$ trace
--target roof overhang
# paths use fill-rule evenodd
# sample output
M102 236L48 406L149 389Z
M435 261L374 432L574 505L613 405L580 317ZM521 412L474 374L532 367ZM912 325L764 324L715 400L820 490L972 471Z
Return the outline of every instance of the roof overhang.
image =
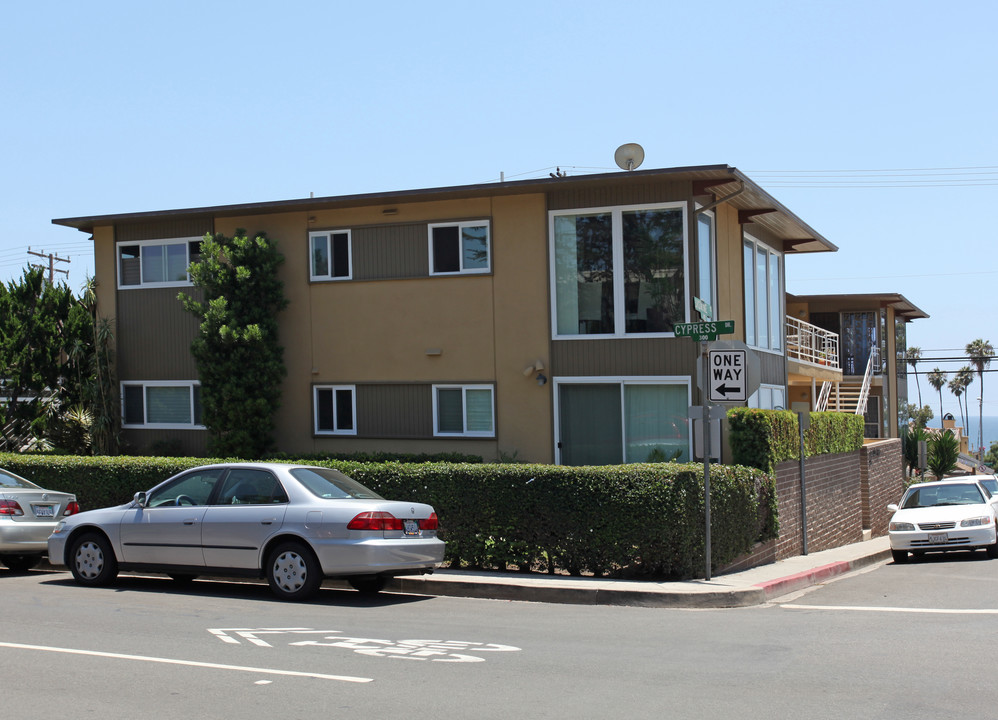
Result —
M209 217L231 217L374 206L390 207L396 204L563 191L567 189L582 190L591 187L624 187L659 180L690 182L694 195L708 195L727 203L739 211L739 222L757 224L783 243L783 252L794 253L836 251L837 247L819 234L736 168L725 165L714 165L619 172L388 192L199 207L147 212L124 213L53 219L53 224L74 228L92 234L95 227L114 225Z
M793 295L787 294L788 300L810 304L821 304L839 308L843 310L878 307L882 308L889 307L893 308L897 316L907 321L918 319L926 319L930 317L927 313L916 306L899 293L866 293L860 294Z

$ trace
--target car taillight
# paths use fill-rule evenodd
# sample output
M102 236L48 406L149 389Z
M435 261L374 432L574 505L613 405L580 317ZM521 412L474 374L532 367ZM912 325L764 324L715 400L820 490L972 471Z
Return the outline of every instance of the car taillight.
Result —
M0 515L15 516L23 516L24 513L20 505L15 500L0 500Z
M383 511L375 511L371 512L363 512L354 517L347 526L347 529L352 530L385 531L394 530L401 531L403 527L402 521L394 516L390 513Z
M67 516L79 513L81 508L77 502L73 501L73 502L68 503L64 512L64 516Z
M419 523L422 530L432 530L434 531L438 529L438 519L437 515L434 511L429 518L420 521Z

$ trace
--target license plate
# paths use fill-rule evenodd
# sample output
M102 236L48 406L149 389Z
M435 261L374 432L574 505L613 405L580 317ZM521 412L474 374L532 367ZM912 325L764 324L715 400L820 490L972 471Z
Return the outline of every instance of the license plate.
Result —
M407 536L418 536L420 532L419 524L418 520L407 519L403 521L404 534Z
M928 543L933 545L937 545L946 544L948 541L948 533L942 533L934 534L930 533L928 536Z
M31 505L35 516L40 518L45 517L54 517L54 506L48 505Z

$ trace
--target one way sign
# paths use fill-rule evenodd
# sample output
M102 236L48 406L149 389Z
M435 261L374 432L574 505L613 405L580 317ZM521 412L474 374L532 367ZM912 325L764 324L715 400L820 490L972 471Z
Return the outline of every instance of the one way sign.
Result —
M709 376L709 401L714 402L745 402L747 398L747 350L710 350L708 354Z

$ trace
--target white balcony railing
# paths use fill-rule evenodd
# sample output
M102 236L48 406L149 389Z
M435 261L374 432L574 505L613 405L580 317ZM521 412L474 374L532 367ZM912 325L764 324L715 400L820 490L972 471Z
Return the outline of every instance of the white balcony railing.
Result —
M840 368L839 357L839 335L793 317L786 316L786 344L788 357L804 363L838 369Z

